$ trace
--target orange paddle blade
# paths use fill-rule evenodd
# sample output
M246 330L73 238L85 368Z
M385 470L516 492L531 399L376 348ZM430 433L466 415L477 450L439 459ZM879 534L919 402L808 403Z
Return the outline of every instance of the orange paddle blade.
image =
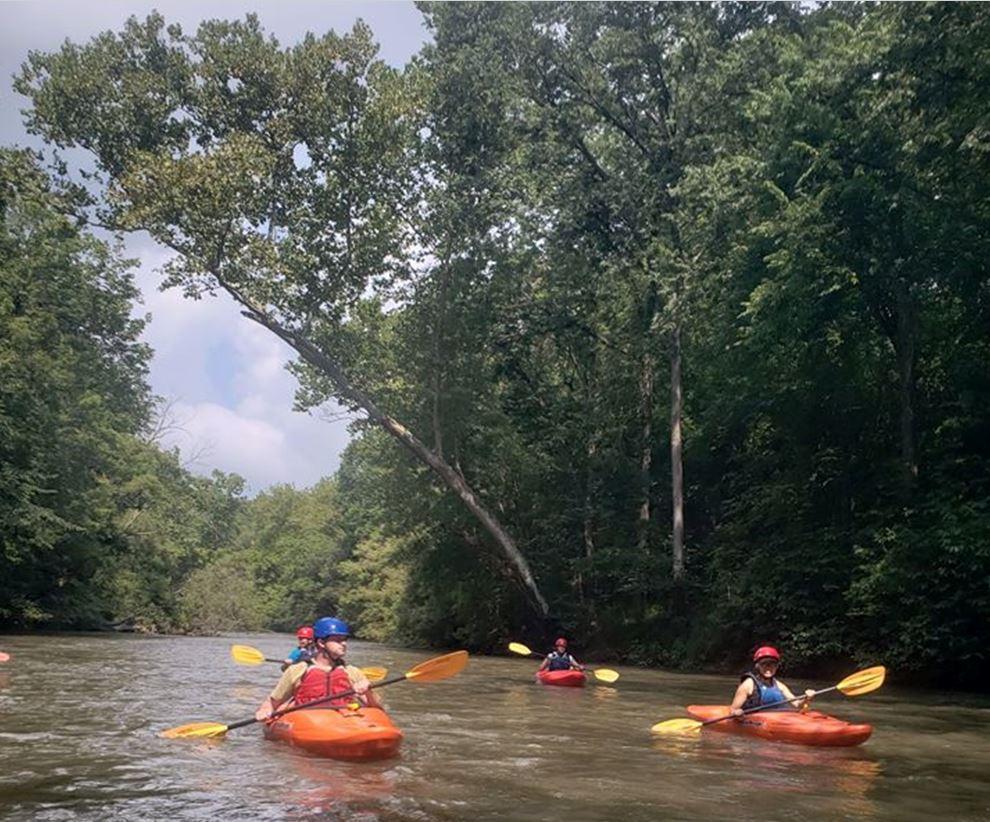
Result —
M167 739L182 738L213 737L222 735L227 731L228 726L221 723L200 722L183 725L160 732L159 736Z
M419 682L432 682L442 680L457 674L465 667L468 661L468 651L459 651L430 659L416 666L405 674L406 679L410 679Z
M884 666L878 666L865 669L851 675L843 680L835 687L847 696L857 696L871 692L881 687L884 682L886 671Z
M656 724L651 727L651 732L655 734L685 734L699 731L703 724L699 721L687 718L678 718L661 722Z
M361 670L368 680L373 682L382 680L386 677L388 672L386 668L382 667L363 667Z

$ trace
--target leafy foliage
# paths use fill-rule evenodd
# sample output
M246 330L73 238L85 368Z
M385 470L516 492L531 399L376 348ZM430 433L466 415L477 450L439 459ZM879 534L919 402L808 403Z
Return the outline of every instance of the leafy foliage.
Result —
M5 562L20 568L5 619L97 607L103 588L160 623L290 627L323 611L340 611L370 637L483 647L563 629L628 660L676 665L738 665L757 642L780 642L792 666L819 671L867 659L955 683L985 686L990 531L990 246L990 14L982 4L825 4L815 8L775 3L420 4L434 40L402 73L381 65L366 27L281 48L254 20L205 23L191 36L154 15L87 44L31 57L16 84L33 102L28 125L54 143L87 148L108 183L89 209L152 234L183 254L166 276L193 296L220 284L312 341L465 481L518 543L555 612L551 625L536 621L486 531L424 468L372 426L359 421L337 477L304 492L282 487L244 501L233 477L195 480L136 440L149 410L122 264L59 217L34 215L5 193L5 268L2 439ZM687 538L684 575L677 574L667 512L671 509L668 393L683 386ZM37 273L50 254L72 340L65 344L49 307L23 321L23 292L48 307ZM119 296L96 299L113 333L94 343L90 317L61 292L80 277ZM361 405L310 362L295 363L301 407L336 397ZM37 570L57 553L101 585L42 584ZM42 191L40 177L23 172L4 191ZM140 537L119 525L136 511L151 527ZM75 379L80 344L99 372ZM236 596L210 597L224 583Z
M145 379L148 350L138 339L144 321L130 317L131 302L136 294L127 265L110 247L82 233L60 211L69 207L51 192L29 155L4 149L0 156L0 336L0 539L1 619L43 621L61 612L91 613L96 603L87 583L114 542L109 532L114 512L113 498L103 478L112 471L120 442L139 433L148 419L149 401Z

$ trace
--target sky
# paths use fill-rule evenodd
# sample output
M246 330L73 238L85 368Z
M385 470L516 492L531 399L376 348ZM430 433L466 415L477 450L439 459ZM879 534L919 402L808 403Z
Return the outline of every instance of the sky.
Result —
M290 483L301 489L334 472L349 438L346 421L331 408L307 414L292 411L295 380L284 368L293 352L269 332L242 317L227 296L191 301L176 291L159 292L157 271L170 254L146 235L132 235L126 239L126 255L140 260L136 278L144 298L136 313L152 315L144 338L155 351L150 368L151 390L169 403L173 426L162 444L179 448L187 468L207 475L214 469L238 473L247 480L249 492L255 493L277 483ZM118 2L114 0L0 1L0 145L40 146L38 139L26 134L20 113L29 102L11 89L12 78L31 50L56 50L66 39L82 43L106 29L118 31L131 14L142 18L156 8L168 22L179 22L185 31L193 31L202 19L240 18L252 11L284 47L297 41L307 32L348 31L361 18L372 28L380 45L382 60L402 67L428 39L421 15L411 2L342 2L290 0L239 2L160 0L156 2Z

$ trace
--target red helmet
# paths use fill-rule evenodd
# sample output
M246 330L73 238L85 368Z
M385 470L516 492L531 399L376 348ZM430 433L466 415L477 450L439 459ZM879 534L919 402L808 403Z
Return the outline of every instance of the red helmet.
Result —
M781 657L777 649L771 646L761 646L754 652L753 661L755 662L765 658L771 658L779 662Z
M296 633L297 638L302 639L314 639L314 632L312 627L308 626L303 626L298 629Z
M560 645L564 645L562 646L567 647L567 641L564 637L560 637L555 640L554 644L555 646Z

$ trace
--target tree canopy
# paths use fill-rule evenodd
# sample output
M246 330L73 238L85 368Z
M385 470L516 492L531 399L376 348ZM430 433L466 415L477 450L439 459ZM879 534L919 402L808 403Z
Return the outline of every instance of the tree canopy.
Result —
M48 585L32 570L63 556L74 570L132 593L134 613L159 613L159 625L281 627L338 608L370 637L493 648L510 636L565 630L625 660L674 665L734 665L754 645L773 638L807 670L867 659L970 686L984 682L990 601L990 277L990 15L981 4L419 3L433 39L404 70L385 66L366 25L281 46L254 19L206 22L189 34L155 14L88 42L30 55L15 83L31 99L27 126L55 147L87 150L96 170L84 180L47 182L23 156L4 154L3 346L4 392L4 556L16 581L4 619L41 618L59 597L90 596L93 586ZM337 475L306 491L280 487L247 501L235 477L194 478L144 437L152 410L127 264L79 226L78 217L123 231L143 229L177 253L162 281L194 298L220 288L296 351L297 406L307 409L333 398L362 415ZM146 521L140 534L120 528L130 515Z

